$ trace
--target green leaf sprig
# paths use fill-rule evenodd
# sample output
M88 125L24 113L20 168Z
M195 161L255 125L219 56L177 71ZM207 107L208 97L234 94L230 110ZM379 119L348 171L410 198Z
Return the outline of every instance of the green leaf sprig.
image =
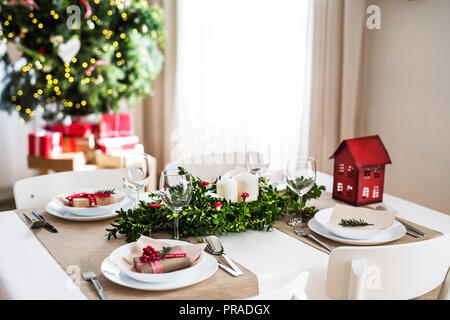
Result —
M351 218L353 219L341 219L339 225L341 225L344 227L352 227L365 226L374 225L368 223L361 218L362 219L357 219Z
M305 207L306 201L320 197L325 187L316 185L303 197L301 203L297 200L299 196L288 188L285 193L279 193L264 177L260 179L258 200L249 202L230 202L225 199L219 199L206 193L216 191L216 184L217 180L206 185L202 184L202 180L191 176L193 187L192 201L179 213L174 213L161 202L158 192L150 193L149 197L159 199L150 203L140 200L139 208L117 211L118 217L107 230L109 239L124 235L127 242L134 242L142 235L151 237L155 232L164 231L172 231L175 216L179 218L179 229L180 237L199 236L218 234L225 234L231 232L241 232L248 229L259 230L270 230L277 219L286 214L298 213L300 208L309 215L314 215L318 210L314 207ZM179 167L180 174L187 173L186 169ZM219 211L215 206L218 201L222 204Z

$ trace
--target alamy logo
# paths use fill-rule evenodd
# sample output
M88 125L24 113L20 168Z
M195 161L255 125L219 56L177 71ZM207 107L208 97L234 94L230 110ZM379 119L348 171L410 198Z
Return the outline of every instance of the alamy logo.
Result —
M367 8L366 13L371 15L367 18L366 23L366 25L369 30L380 29L381 29L381 10L379 6L377 5L369 5Z
M66 22L66 26L71 30L78 29L80 28L80 7L76 5L72 5L68 7L66 11L69 15L69 16Z

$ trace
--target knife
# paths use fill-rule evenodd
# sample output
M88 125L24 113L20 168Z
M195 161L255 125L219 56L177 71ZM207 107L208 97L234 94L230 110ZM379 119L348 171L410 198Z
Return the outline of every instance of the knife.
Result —
M38 211L32 211L32 213L42 221L43 225L42 227L47 230L53 233L54 233L58 232L56 228L52 226L49 222L46 221Z

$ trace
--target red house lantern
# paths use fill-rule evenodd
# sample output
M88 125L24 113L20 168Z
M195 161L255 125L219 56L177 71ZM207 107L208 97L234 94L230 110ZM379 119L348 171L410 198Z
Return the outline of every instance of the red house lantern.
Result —
M334 167L333 198L339 200L358 206L376 202L381 202L383 197L383 192L385 165L392 163L390 157L379 136L376 135L344 140L330 158L335 160Z

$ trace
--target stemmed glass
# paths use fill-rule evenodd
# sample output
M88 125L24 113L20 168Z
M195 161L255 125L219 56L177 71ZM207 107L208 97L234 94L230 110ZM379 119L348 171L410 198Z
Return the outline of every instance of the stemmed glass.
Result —
M300 222L301 224L303 217L303 211L301 208L302 200L302 196L304 195L312 189L315 183L316 177L316 160L312 157L302 157L300 156L289 159L286 168L286 177L287 183L291 190L295 192L299 197L300 211L297 218L292 219L287 223L290 225L294 225Z
M270 164L271 157L270 152L270 147L266 144L247 144L245 147L245 155L246 167L249 173L257 175L259 177L263 176Z
M139 205L139 192L145 191L145 187L148 183L150 179L150 172L151 168L150 161L150 156L144 153L128 153L123 155L121 159L121 165L124 170L125 168L125 175L123 178L125 185L136 192L136 201L135 206L138 207Z
M173 169L169 170L165 170L161 173L160 184L160 195L163 202L174 214L174 239L179 240L179 214L184 207L188 205L192 197L193 188L190 174L181 174L177 169Z

